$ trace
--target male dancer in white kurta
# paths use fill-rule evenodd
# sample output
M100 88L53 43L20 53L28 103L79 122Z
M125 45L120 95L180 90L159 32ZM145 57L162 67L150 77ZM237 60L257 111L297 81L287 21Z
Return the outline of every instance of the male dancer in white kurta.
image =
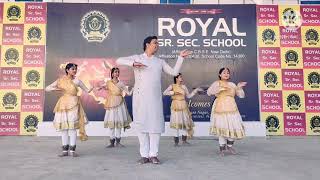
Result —
M161 77L162 71L173 76L178 74L182 65L183 58L191 54L191 52L185 50L180 52L178 59L174 68L171 68L165 61L154 56L158 49L158 42L156 36L150 36L145 39L143 44L144 52L143 54L124 57L117 59L117 64L130 66L134 68L135 84L133 94L133 120L137 127L140 146L140 152L141 158L139 161L140 165L151 161L154 164L158 164L161 162L157 159L158 154L160 135L164 132L165 128L163 113L163 108L161 86Z

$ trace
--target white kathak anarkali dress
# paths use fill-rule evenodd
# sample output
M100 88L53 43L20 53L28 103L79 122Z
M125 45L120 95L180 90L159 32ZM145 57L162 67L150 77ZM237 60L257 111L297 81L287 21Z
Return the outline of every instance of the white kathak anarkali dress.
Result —
M163 94L171 96L172 100L171 106L170 127L174 129L181 130L186 130L189 136L192 137L193 135L193 131L194 123L192 119L192 115L190 111L187 103L185 97L190 98L191 98L196 94L197 90L197 89L190 93L185 85L172 84L165 90Z
M47 88L46 86L46 91L62 90L63 94L59 99L54 109L55 116L53 122L54 126L58 131L62 130L75 129L79 129L80 139L86 141L87 137L85 130L85 126L88 122L86 115L84 111L80 100L80 96L78 96L78 86L85 92L89 92L88 88L84 85L82 81L78 79L71 79L67 76L63 76L51 84Z
M242 118L239 112L235 99L236 94L239 98L244 98L245 95L243 89L238 87L232 82L216 81L209 88L207 92L209 96L213 95L217 97L213 103L210 121L211 121L210 134L211 134L228 138L239 139L243 138L245 135L245 131L242 122Z
M122 97L123 91L127 94L129 95L131 94L126 87L122 82L115 83L111 80L110 80L108 81L107 81L105 86L108 92L104 106L106 110L104 120L104 127L106 128L115 129L113 128L122 129L120 128L128 129L130 128L130 124L132 121L131 117L127 109L126 103L123 96Z

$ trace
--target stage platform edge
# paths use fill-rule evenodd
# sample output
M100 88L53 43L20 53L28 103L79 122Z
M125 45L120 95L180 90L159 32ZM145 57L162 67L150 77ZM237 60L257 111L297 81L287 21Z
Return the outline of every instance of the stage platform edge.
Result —
M246 136L266 136L266 130L265 123L258 121L252 121L248 122L243 123L245 127L246 132ZM86 127L87 132L88 136L108 136L109 134L109 129L105 129L103 126L103 122L102 121L96 122L98 121L94 121L89 123ZM43 122L39 124L37 136L60 136L59 132L56 131L53 126L52 122ZM210 135L209 134L209 129L210 123L208 122L195 122L194 136L212 136ZM135 124L131 124L131 128L126 130L122 135L123 137L132 136L136 136L136 133L134 125ZM165 133L162 134L162 136L171 136L175 134L174 130L169 127L169 122L165 122L166 129Z

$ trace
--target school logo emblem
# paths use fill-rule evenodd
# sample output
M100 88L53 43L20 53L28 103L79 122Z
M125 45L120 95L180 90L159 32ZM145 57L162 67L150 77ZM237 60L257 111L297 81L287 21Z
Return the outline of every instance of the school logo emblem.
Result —
M310 121L310 129L315 133L320 133L320 117L318 116L313 116Z
M5 59L4 57L5 62L9 65L16 65L18 63L19 59L19 53L17 49L13 48L8 48L10 49L6 50L5 55Z
M308 83L311 87L312 88L319 88L320 86L320 77L319 73L315 72L311 72L308 76Z
M278 83L277 79L278 79L277 75L273 72L269 71L271 72L267 72L264 76L264 84L269 88L275 88Z
M287 97L287 105L290 109L291 110L298 110L301 106L301 101L300 97L296 94L293 93L291 94Z
M296 11L292 8L286 8L282 13L282 21L284 26L288 29L294 30L299 28L301 26L302 22L302 20L300 12Z
M21 17L21 11L20 7L19 7L15 5L11 6L10 6L7 11L7 17L9 20L10 21L18 21Z
M295 66L297 65L299 61L298 58L298 54L297 52L293 50L290 50L286 52L285 55L285 63L289 66Z
M262 41L266 44L272 45L276 41L276 37L275 32L271 29L265 29L262 34Z
M84 38L87 39L88 42L103 42L106 37L107 37L111 30L110 29L110 23L108 17L103 13L99 11L90 11L83 16L81 20L81 28L80 30Z
M14 109L17 105L17 98L16 94L12 93L13 92L9 92L5 94L2 99L2 106L6 109Z
M40 81L40 73L38 71L34 70L29 70L31 71L28 71L26 75L26 79L25 83L30 87L35 87L39 85Z
M317 45L317 44L319 41L319 36L318 32L314 29L310 29L306 31L305 36L305 41L310 45Z
M28 115L24 120L24 129L28 132L35 132L38 127L37 128L39 121L39 119L34 115Z
M269 116L266 119L266 128L268 132L277 132L280 128L280 123L278 117L277 117L273 115Z
M39 42L42 38L42 33L40 28L38 27L32 26L34 27L31 27L28 31L27 39L32 43L39 43Z

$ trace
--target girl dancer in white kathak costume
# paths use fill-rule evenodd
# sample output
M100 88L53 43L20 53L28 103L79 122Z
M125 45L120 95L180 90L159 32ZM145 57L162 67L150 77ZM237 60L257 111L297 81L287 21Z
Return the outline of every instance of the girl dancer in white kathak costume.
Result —
M106 146L109 148L115 147L115 142L117 147L124 147L120 142L121 138L121 129L129 129L131 124L132 120L126 106L125 100L123 96L123 92L131 96L132 91L129 92L126 86L118 79L120 74L119 68L111 68L111 80L109 80L100 88L105 88L108 92L104 106L106 110L104 120L104 127L110 129L110 145Z
M233 148L234 140L244 138L245 134L244 128L242 123L242 119L237 107L234 96L236 95L241 98L244 98L245 94L242 88L246 85L246 82L241 82L236 85L233 83L228 81L230 77L230 70L227 68L223 68L219 70L219 76L220 80L213 83L209 88L207 92L209 96L213 95L217 97L214 102L212 109L210 121L211 121L210 134L218 135L219 139L220 155L224 157L224 152L226 149L233 154L236 154L236 152Z
M85 113L82 107L79 96L77 96L78 90L78 86L84 91L88 93L92 91L93 88L89 89L85 86L81 80L75 78L77 71L77 65L72 63L68 63L65 68L66 75L60 78L44 89L48 92L53 91L61 91L63 94L59 99L54 109L55 116L53 122L56 129L61 132L62 138L62 153L59 157L68 156L68 149L73 157L79 156L75 153L76 145L76 141L77 133L76 129L79 129L80 138L82 141L87 140L87 136L85 130L85 125L88 121ZM70 141L68 140L70 135Z
M180 73L176 76L174 76L174 84L170 85L164 92L165 93L162 94L171 96L172 100L171 106L170 127L177 130L174 139L175 146L178 146L179 142L179 131L181 132L182 136L182 141L184 145L189 144L187 141L187 135L192 138L193 134L193 130L194 124L192 119L192 115L188 107L188 105L184 97L191 98L199 91L203 91L202 90L201 88L197 88L192 91L190 94L186 86L182 84L183 82L182 74Z

